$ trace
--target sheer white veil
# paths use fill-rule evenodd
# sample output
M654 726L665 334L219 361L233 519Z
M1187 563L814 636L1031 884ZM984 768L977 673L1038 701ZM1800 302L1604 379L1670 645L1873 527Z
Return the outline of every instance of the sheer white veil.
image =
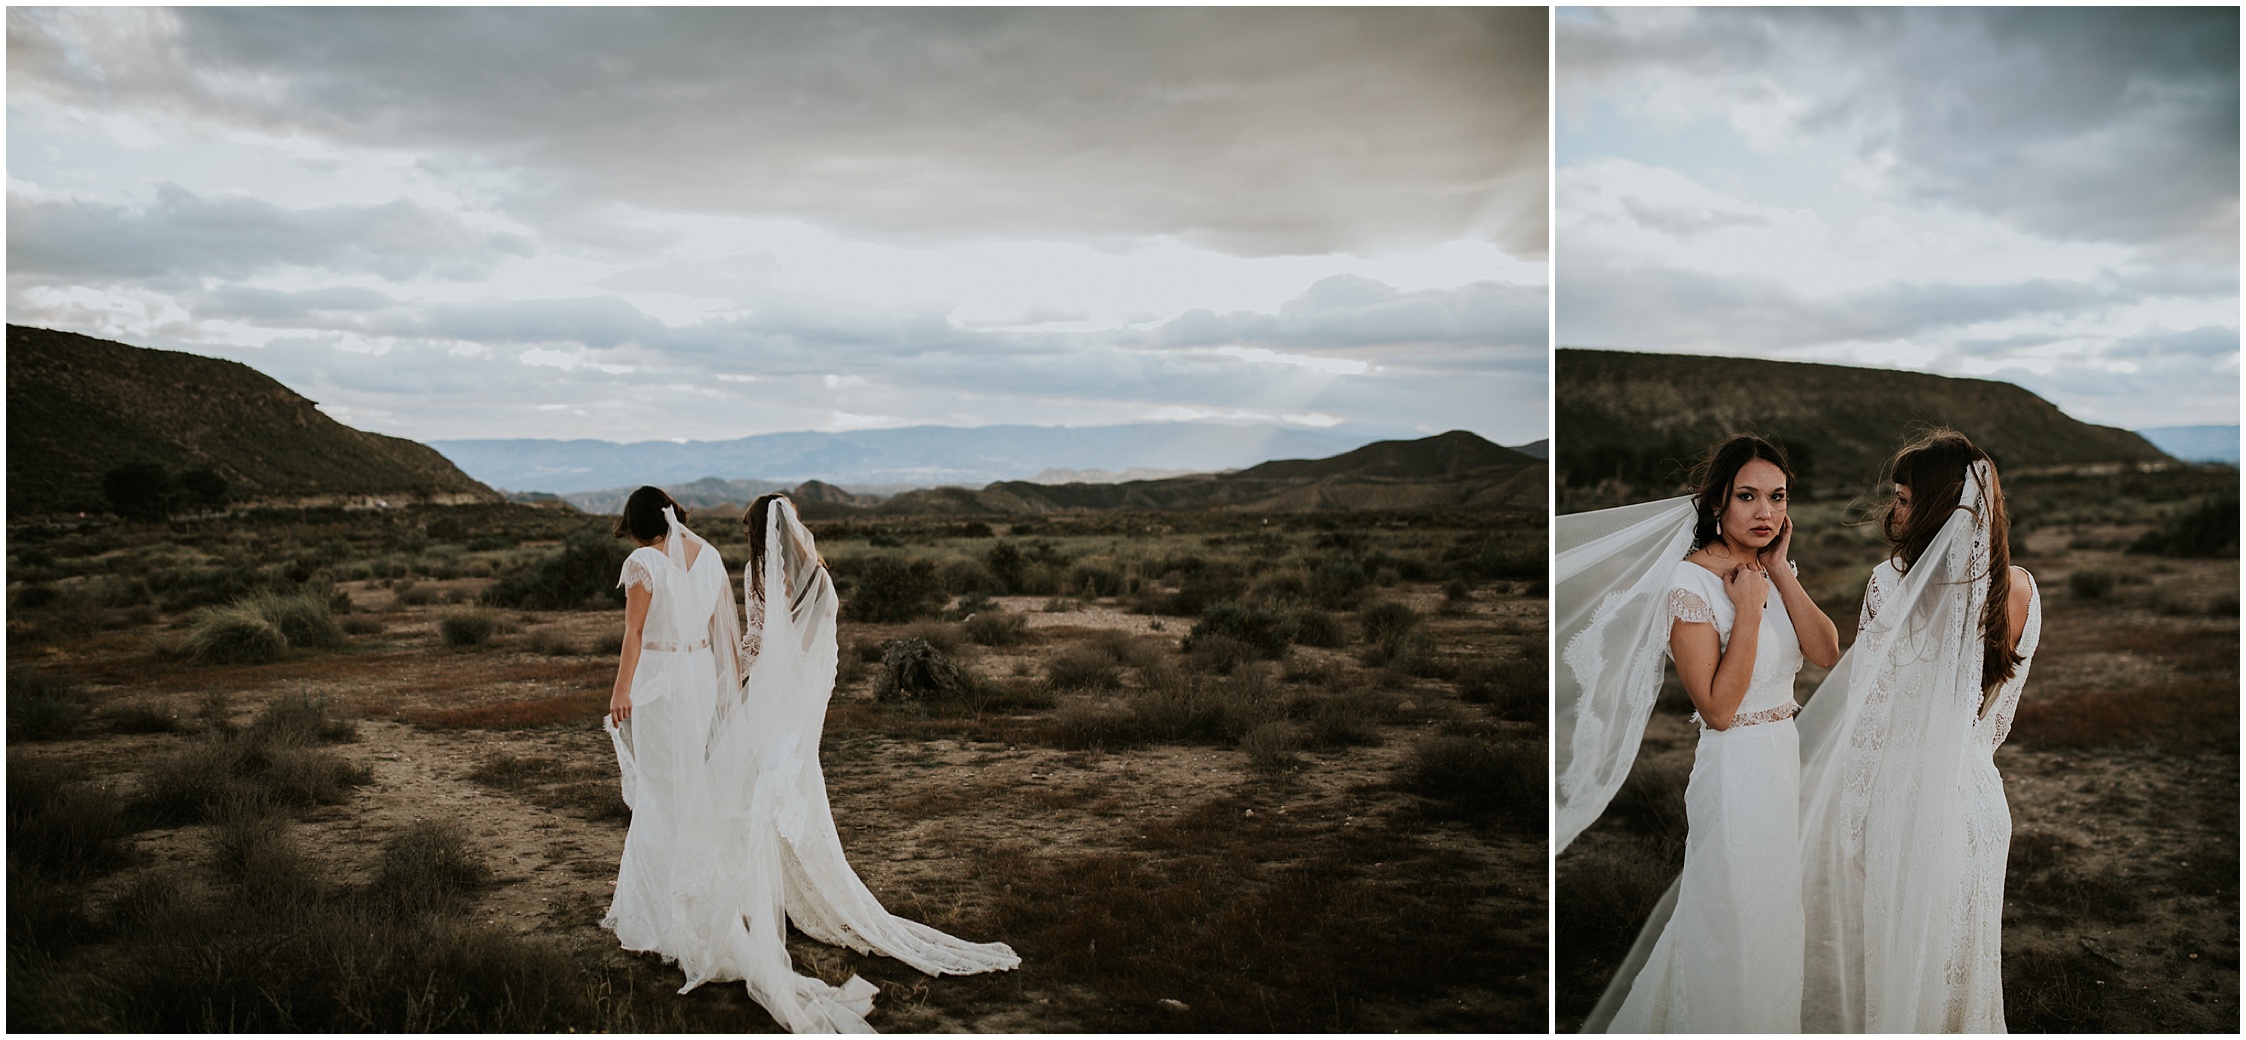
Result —
M1676 563L1690 551L1695 515L1690 496L1556 517L1552 525L1555 556L1554 633L1562 652L1554 680L1554 854L1562 851L1604 811L1631 769L1663 679L1664 601Z
M1953 891L1967 869L1962 782L1975 723L1983 706L1981 615L1993 580L2011 580L1991 573L1990 522L1996 508L1988 463L1977 460L1968 467L1957 509L1893 590L1798 718L1803 758L1802 827L1807 946L1802 1027L1808 1031L1936 1031L1942 1025Z
M1802 1027L1806 1032L1939 1031L1952 891L1966 867L1962 781L1966 750L1982 703L1980 615L1989 589L1990 474L1985 462L1975 462L1967 473L1959 506L1797 717L1802 759L1801 824L1806 932ZM1630 768L1660 676L1659 634L1640 619L1645 554L1670 547L1654 519L1674 501L1591 513L1575 531L1555 518L1555 543L1564 558L1571 543L1585 548L1578 598L1556 607L1569 649L1555 689L1559 734L1559 776L1577 775L1574 806L1562 786L1556 822L1572 809L1571 829L1556 832L1556 850L1594 821ZM1678 890L1670 885L1583 1027L1594 1033L1611 1021L1671 916ZM1576 654L1579 639L1599 649Z
M831 813L819 759L820 737L837 670L837 593L812 536L785 497L770 504L760 578L744 575L751 595L762 597L761 648L746 671L734 709L713 735L710 768L733 871L721 887L740 896L725 937L734 971L746 981L751 994L792 1031L865 1031L876 987L855 975L838 988L794 972L785 949L786 925L791 920L811 939L896 958L928 974L960 974L1013 968L1020 960L1002 943L971 943L888 913L847 863Z

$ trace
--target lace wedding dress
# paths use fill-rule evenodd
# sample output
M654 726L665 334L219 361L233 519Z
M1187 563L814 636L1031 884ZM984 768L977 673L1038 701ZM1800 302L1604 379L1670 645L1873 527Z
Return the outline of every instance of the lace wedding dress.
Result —
M1627 991L1605 1028L1614 1032L1798 1032L1803 932L1797 816L1800 767L1793 684L1804 658L1782 597L1772 588L1756 621L1761 626L1749 686L1728 730L1701 729L1686 793L1688 825L1685 860L1669 920L1633 979L1617 978L1609 993ZM1722 579L1696 563L1678 561L1665 602L1668 621L1713 624L1726 648L1737 619Z
M876 986L854 975L838 987L795 972L784 944L790 921L812 939L895 958L928 974L964 974L1016 968L1020 959L1003 943L973 943L888 913L846 862L828 802L817 750L837 667L836 590L793 506L782 499L771 510L763 573L746 575L751 631L735 633L729 584L719 564L714 595L699 570L717 554L704 543L692 569L674 562L669 573L644 564L642 569L689 592L666 599L660 583L648 625L647 645L679 646L687 664L678 689L713 674L709 695L648 719L637 697L643 680L634 676L634 711L628 733L612 728L634 817L625 852L626 867L661 880L627 902L620 868L618 905L609 918L627 948L653 950L679 962L687 977L682 993L706 982L738 980L783 1025L794 1032L866 1032ZM673 520L672 553L693 536ZM658 631L655 618L670 603L673 628ZM651 680L659 703L671 681L660 672ZM642 812L653 812L644 841L635 846Z
M2008 734L2040 637L2041 605L2030 576L2028 616L2016 647L2022 659L2011 679L2004 683L1972 725L1956 801L1962 807L1964 850L1962 877L1952 893L1949 938L1944 952L1943 997L1938 1003L1939 1018L1923 1020L1932 1028L1944 1032L2005 1032L2000 954L2004 884L2013 823L1993 755ZM1859 629L1869 630L1878 619L1881 606L1905 577L1891 560L1877 566L1866 588Z

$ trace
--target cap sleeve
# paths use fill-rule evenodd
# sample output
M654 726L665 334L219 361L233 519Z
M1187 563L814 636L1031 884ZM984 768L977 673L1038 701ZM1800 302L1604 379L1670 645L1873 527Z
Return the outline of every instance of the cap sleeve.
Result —
M642 551L635 551L624 563L617 586L628 589L635 586L652 593L652 575Z

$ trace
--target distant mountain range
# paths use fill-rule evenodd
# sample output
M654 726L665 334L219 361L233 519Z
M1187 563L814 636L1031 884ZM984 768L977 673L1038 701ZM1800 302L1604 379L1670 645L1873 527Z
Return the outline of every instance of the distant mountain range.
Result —
M2240 463L2240 427L2236 425L2204 425L2148 428L2135 431L2167 454L2186 461L2210 463L2225 463L2235 466Z
M724 441L649 441L626 443L592 440L438 440L429 443L468 473L495 487L561 494L688 482L710 477L792 484L814 479L863 491L947 485L979 487L994 481L1031 479L1048 470L1095 470L1127 475L1135 468L1200 473L1243 468L1274 458L1331 456L1404 431L1343 427L1316 429L1270 425L1243 426L1214 423L1151 423L1087 427L1000 425L973 427L924 426L830 433L798 432L759 435Z
M2177 461L2134 432L2082 423L2017 384L1824 364L1561 348L1554 358L1558 476L1563 490L1604 485L1648 493L1679 491L1685 470L1709 445L1734 432L1757 432L1785 446L1805 490L1851 494L1870 486L1887 458L1917 429L1942 424L1964 432L2009 471L2102 464L2173 464Z
M208 468L224 478L235 501L342 504L375 497L405 503L498 501L500 496L421 443L352 429L319 412L314 403L246 365L180 352L146 349L86 336L12 324L7 327L8 515L106 511L102 475L129 463L158 463L176 472Z
M1117 483L1048 485L1019 481L994 482L980 490L947 487L904 492L886 499L872 511L884 514L1038 514L1116 510L1224 510L1277 512L1457 509L1544 509L1547 501L1547 466L1542 460L1492 443L1467 431L1455 431L1419 440L1377 442L1327 459L1271 461L1235 472Z

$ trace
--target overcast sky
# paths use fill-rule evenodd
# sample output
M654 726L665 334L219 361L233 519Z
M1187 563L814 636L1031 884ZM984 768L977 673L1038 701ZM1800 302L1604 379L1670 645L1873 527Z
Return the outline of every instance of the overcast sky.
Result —
M1556 219L1557 341L1577 346L1817 360L2003 379L2023 385L2086 421L2126 427L2238 422L2238 17L2234 9L1916 9L1564 9L1559 13Z
M788 430L1011 422L1078 425L1208 417L1476 432L1508 444L1544 436L1546 368L1546 17L1543 10L149 10L11 8L8 13L8 320L241 360L311 397L345 423L408 437L724 438Z

